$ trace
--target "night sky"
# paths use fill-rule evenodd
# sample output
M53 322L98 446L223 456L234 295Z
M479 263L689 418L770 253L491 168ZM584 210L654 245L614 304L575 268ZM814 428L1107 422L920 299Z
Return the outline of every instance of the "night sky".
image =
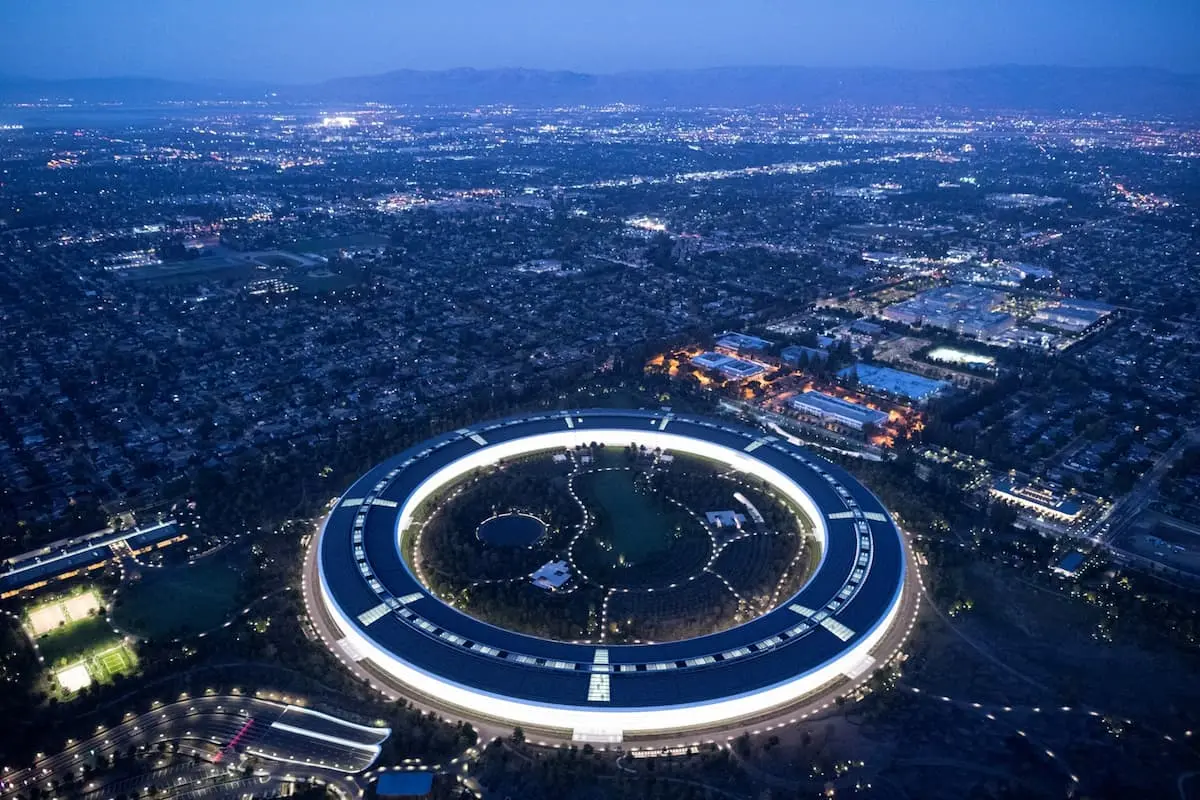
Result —
M734 65L875 66L930 68L1007 64L1159 67L1200 73L1200 0L640 0L112 0L0 0L0 75L55 78L135 75L179 79L238 79L303 82L404 68L521 67L599 72Z

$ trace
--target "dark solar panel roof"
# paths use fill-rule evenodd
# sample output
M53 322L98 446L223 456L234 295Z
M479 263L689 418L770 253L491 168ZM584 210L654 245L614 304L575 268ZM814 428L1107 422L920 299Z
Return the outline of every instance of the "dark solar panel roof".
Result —
M127 540L133 549L174 536L179 529L173 521L137 531L119 530L72 541L54 550L14 561L9 569L0 576L0 592L21 588L107 559L111 554L110 545L121 540Z
M852 648L879 625L898 599L905 572L901 536L879 501L849 474L818 456L756 430L716 420L671 415L663 432L704 439L748 454L788 475L810 495L823 516L827 534L821 565L807 584L794 596L769 613L733 629L682 641L642 645L578 644L546 640L498 628L468 616L430 595L404 563L396 540L396 525L405 500L430 474L481 447L567 428L564 412L492 422L440 436L381 463L355 483L327 518L320 543L320 566L328 594L366 638L420 670L469 687L538 703L592 707L586 700L596 649L605 647L611 667L609 708L660 707L752 693L817 669ZM667 413L590 409L570 413L572 427L586 443L588 430L658 430ZM355 554L354 531L361 521L361 558ZM374 609L380 613L367 624L360 624L359 616ZM817 614L812 619L790 607L793 603ZM368 504L378 497L385 505Z

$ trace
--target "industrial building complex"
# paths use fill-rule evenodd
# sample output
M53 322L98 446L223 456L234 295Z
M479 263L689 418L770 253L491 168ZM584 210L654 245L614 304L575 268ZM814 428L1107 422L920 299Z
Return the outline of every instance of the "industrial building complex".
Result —
M792 407L801 414L823 422L828 421L856 430L861 430L867 425L877 425L889 419L887 413L816 391L809 391L801 394L791 400Z
M740 380L750 378L765 372L765 368L761 365L731 356L716 352L704 352L692 358L691 363L705 369L714 371L729 379Z
M1022 483L1009 476L1003 476L994 481L989 493L996 499L1033 512L1037 515L1058 522L1070 523L1078 519L1083 510L1083 505L1077 500L1051 488L1034 483Z
M778 709L868 675L894 653L907 577L906 549L899 530L875 496L843 470L801 448L757 430L710 419L650 411L588 410L512 418L461 429L425 442L376 466L353 485L331 509L311 552L306 573L313 620L329 632L337 655L421 698L466 717L532 726L578 741L620 742L630 735L719 728ZM822 556L814 574L798 592L767 613L732 629L681 641L627 645L554 641L505 630L472 618L432 594L406 562L405 546L421 504L471 471L526 453L568 449L597 442L689 453L722 462L766 481L811 519Z
M951 384L945 381L935 380L911 373L873 364L857 363L838 372L840 377L854 380L862 387L893 396L905 398L918 402L924 402L950 388Z
M981 338L990 338L1013 326L1015 321L1010 314L994 310L1005 297L1004 293L967 285L954 285L929 290L902 302L891 305L882 312L886 319L911 325L924 325Z
M747 334L735 332L725 334L718 338L715 344L717 350L737 355L754 355L764 353L774 344L767 340Z

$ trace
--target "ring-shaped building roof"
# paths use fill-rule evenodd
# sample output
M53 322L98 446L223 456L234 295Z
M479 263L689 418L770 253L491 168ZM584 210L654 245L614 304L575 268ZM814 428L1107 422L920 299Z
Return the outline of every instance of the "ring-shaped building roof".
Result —
M367 660L402 683L447 704L494 719L574 731L577 738L616 742L623 733L680 730L739 720L797 700L842 677L860 674L899 611L906 567L902 535L878 499L844 470L803 448L762 431L721 420L668 412L593 409L535 414L483 423L435 437L379 464L355 482L328 513L317 544L321 602L343 637L338 643L353 660ZM680 641L640 644L586 644L549 640L496 627L465 614L432 594L404 560L402 541L417 530L413 517L418 506L442 487L477 468L527 452L557 450L595 443L619 446L633 444L716 459L767 481L810 515L822 550L818 567L798 592L768 613L730 629Z

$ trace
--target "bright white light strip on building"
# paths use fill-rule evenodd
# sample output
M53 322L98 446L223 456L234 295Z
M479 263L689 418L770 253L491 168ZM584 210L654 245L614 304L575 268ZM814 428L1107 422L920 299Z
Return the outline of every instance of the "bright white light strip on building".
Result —
M279 730L341 746L373 753L378 753L378 745L368 745L351 740L299 727L276 721L270 727Z
M334 723L343 727L371 734L377 737L380 744L390 735L391 729L387 727L370 726L356 723L312 709L288 704L281 718L288 714L310 716Z
M823 514L805 490L781 471L739 450L704 440L656 430L618 429L572 430L536 434L492 445L469 454L441 468L424 480L405 500L398 516L397 531L404 531L411 523L416 509L443 486L475 470L521 454L545 450L571 449L593 443L623 445L635 444L650 449L687 453L718 461L769 483L800 508L814 522L813 534L820 545L823 560L826 549L827 534Z
M322 592L329 612L340 628L349 632L347 637L369 655L372 662L401 682L453 706L468 708L488 717L555 729L624 731L629 732L669 730L710 725L749 717L795 701L843 675L845 666L859 664L886 634L900 610L899 595L889 612L865 638L839 658L777 684L745 694L691 704L650 708L606 709L556 705L519 700L460 685L411 665L374 643L353 627L329 597L322 573Z

